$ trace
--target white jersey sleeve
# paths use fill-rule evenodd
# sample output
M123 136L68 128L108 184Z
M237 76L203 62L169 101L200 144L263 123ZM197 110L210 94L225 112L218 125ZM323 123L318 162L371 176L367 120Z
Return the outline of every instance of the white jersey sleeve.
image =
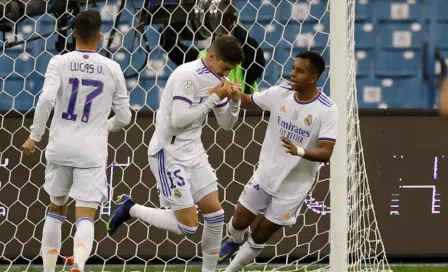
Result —
M276 88L272 87L262 92L257 92L251 95L251 100L252 102L259 110L264 111L271 111L271 108L273 100L275 93L275 89Z
M226 97L220 104L216 106L213 110L218 122L219 126L225 130L229 130L234 126L238 119L240 110L241 100L240 100L236 103L229 101Z
M59 56L56 56L50 59L45 76L43 88L36 106L33 123L29 130L31 130L30 137L34 142L39 142L45 132L46 124L52 109L54 107L57 94L61 86L62 79L61 78L59 63L60 61Z
M213 94L208 97L201 103L197 105L192 105L194 99L199 87L195 74L191 71L177 71L173 78L172 95L173 93L172 122L172 126L177 129L181 129L187 127L206 115L222 100L215 94Z
M318 136L318 140L321 141L327 141L336 142L337 131L338 121L338 111L337 107L333 107L323 115Z
M127 91L125 79L120 67L117 63L117 86L116 90L113 95L112 105L112 109L116 115L108 120L108 131L113 132L117 131L121 129L130 123L131 115L129 97L128 91Z

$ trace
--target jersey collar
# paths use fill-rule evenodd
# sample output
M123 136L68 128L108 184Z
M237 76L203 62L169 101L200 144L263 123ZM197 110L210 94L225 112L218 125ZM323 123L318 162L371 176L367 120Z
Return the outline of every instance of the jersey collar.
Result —
M297 103L302 105L305 104L309 104L313 102L321 95L321 91L318 91L318 94L313 98L307 101L300 101L297 97L297 92L294 92L294 99Z

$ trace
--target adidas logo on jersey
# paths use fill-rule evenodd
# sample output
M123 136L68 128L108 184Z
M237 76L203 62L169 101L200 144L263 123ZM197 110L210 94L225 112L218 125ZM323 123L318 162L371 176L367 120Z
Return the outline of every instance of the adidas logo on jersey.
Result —
M285 112L286 112L286 107L284 105L280 107L280 111Z

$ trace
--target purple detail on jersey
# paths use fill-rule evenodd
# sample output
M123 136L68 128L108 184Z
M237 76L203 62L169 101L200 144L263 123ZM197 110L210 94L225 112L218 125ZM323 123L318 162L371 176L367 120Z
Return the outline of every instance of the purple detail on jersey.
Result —
M90 50L77 50L75 51L86 53L93 53L96 51Z
M321 92L321 94L319 98L320 99L327 102L328 104L332 106L333 104L334 106L334 104L328 96Z
M336 142L336 139L330 138L318 138L318 141L325 141Z
M294 100L299 104L309 104L313 102L321 96L321 92L319 90L319 94L315 97L312 99L308 101L302 101L298 100L296 94L294 94Z
M318 98L318 102L319 101L323 104L328 107L331 107L331 104L328 104L330 103L326 101L321 98Z
M228 99L227 101L224 102L217 105L216 104L216 108L223 107L229 103Z
M68 83L72 85L72 89L70 97L67 111L62 113L62 119L73 121L76 121L77 117L77 116L74 112L77 99L77 97L79 86L79 80L76 78L70 78Z
M254 100L253 95L249 96L251 97L251 102L261 111L263 111L263 109L259 106L257 104Z
M83 115L81 121L88 124L92 103L93 99L94 99L100 95L103 91L103 89L104 85L102 81L94 80L83 79L82 81L82 85L84 86L88 86L95 87L95 89L90 93L86 96L86 99L85 104L83 110Z
M85 59L88 59L90 57L87 55L83 55L84 60Z
M203 60L201 58L201 61L204 66L204 68L209 69L207 70L211 72L209 73L212 73L217 79L221 80L221 77L216 74L208 67L207 66Z
M189 103L191 106L192 102L190 99L189 99L185 97L181 96L175 96L174 95L173 100L182 100Z
M292 91L293 91L293 89L289 87L279 85L279 87L284 88L282 89L286 89Z
M203 67L196 70L196 71L198 75L205 74L207 74L211 72L207 67Z
M259 190L260 188L259 184L255 184L254 187L254 189Z

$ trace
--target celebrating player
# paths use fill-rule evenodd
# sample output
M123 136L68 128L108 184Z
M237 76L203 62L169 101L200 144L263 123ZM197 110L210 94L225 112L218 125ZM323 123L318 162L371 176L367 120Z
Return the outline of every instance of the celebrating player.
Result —
M225 271L229 272L238 271L257 257L271 236L283 226L295 224L297 215L305 198L312 187L319 162L327 162L331 158L336 137L338 114L337 106L332 102L330 98L316 88L316 82L325 69L325 63L323 59L318 53L307 51L297 55L291 73L291 86L275 86L265 91L251 95L242 94L241 101L241 108L255 108L272 112L270 118L267 129L259 160L259 165L253 176L246 186L240 197L233 216L228 225L231 236L222 246L219 259L220 263L230 258L242 246L237 254ZM250 235L246 231L256 217L262 211L263 216L256 227Z
M100 30L102 21L98 11L88 10L78 14L75 20L75 29L73 34L76 39L76 51L53 57L49 62L42 91L37 104L29 138L22 146L25 155L34 154L36 142L40 141L45 131L46 123L53 107L55 106L46 153L47 167L46 166L44 190L49 194L51 202L43 229L41 252L44 266L44 272L54 272L61 245L61 227L66 218L68 197L72 197L76 202L76 233L74 237L74 262L71 272L84 271L85 264L91 252L94 238L94 222L96 210L99 204L107 200L106 172L108 132L117 131L129 124L131 117L129 98L122 71L118 63L95 53L97 45L101 38ZM115 116L108 120L111 109L115 112Z
M220 127L229 131L237 121L240 104L240 89L233 87L224 77L239 64L244 61L244 54L238 41L235 37L226 35L217 38L212 42L207 55L200 59L179 66L170 76L167 82L156 117L156 129L149 145L149 165L156 179L160 192L160 201L163 206L168 205L171 209L167 210L145 207L137 204L127 195L118 196L118 207L111 216L108 225L109 234L113 234L121 224L132 217L140 219L156 227L174 232L180 235L194 235L198 227L198 217L195 203L199 206L205 220L202 241L203 258L202 271L215 271L218 259L224 221L224 214L218 198L217 177L208 161L208 157L201 141L202 125L208 113L213 109Z

